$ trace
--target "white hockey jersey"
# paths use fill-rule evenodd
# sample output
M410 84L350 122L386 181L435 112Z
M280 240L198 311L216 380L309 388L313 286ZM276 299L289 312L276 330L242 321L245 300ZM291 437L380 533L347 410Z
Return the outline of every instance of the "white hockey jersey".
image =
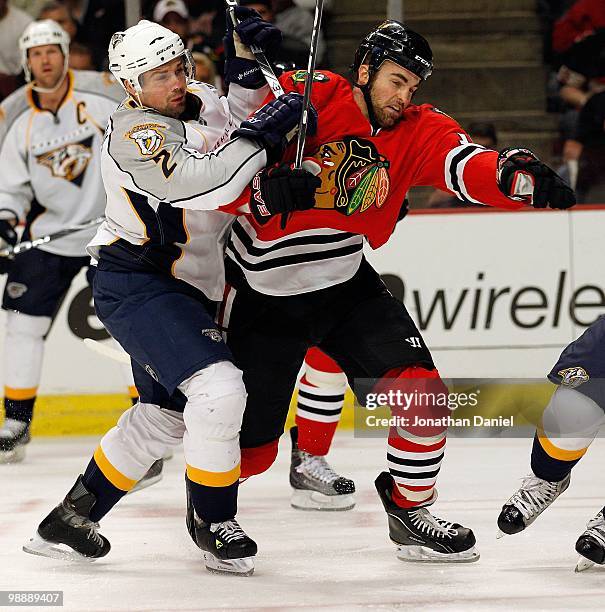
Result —
M224 284L224 249L226 236L234 216L215 210L236 199L253 177L266 163L266 151L256 143L243 139L230 140L230 135L250 113L258 108L268 91L267 86L253 92L232 84L228 97L218 95L215 88L195 81L188 86L187 107L181 119L167 117L152 109L138 107L133 100L126 100L111 117L102 152L102 174L107 196L106 219L87 249L93 258L103 260L118 259L126 265L141 266L168 274L185 281L199 289L210 299L221 300Z
M69 89L56 113L41 109L37 102L37 96L30 84L20 88L3 101L0 107L0 208L13 209L26 224L23 239L36 238L103 215L105 199L100 170L100 151L104 132L110 115L124 97L124 91L109 74L89 71L68 71ZM87 244L96 231L92 228L54 241L39 248L52 253L67 256L85 256Z

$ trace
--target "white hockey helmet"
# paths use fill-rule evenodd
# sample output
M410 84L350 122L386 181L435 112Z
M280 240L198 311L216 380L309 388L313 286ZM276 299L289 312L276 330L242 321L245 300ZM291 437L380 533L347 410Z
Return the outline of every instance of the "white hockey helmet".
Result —
M67 71L69 56L70 37L57 22L46 18L45 20L35 21L29 24L23 33L19 40L19 47L21 54L21 61L27 82L30 82L32 77L28 61L28 51L35 47L54 44L59 45L64 57L64 75ZM61 78L56 86L63 82Z
M188 81L192 79L195 73L195 66L190 52L186 49L182 40L179 35L159 24L142 19L139 23L123 32L117 32L111 38L108 51L109 59L109 69L117 80L124 86L124 81L130 83L139 95L142 91L141 84L139 78L141 74L156 68L179 57L183 56L185 61L185 68Z

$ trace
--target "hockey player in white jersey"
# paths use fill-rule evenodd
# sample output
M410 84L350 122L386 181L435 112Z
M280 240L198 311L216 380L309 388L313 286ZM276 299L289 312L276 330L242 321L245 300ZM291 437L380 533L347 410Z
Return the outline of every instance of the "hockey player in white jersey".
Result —
M247 122L242 120L259 105L268 92L252 55L241 44L227 45L226 80L230 82L229 97L219 97L212 87L191 81L193 65L180 37L159 25L144 21L112 37L109 50L110 69L130 96L111 117L102 152L102 174L107 196L106 220L88 248L99 264L92 288L98 317L131 357L140 401L104 436L88 466L62 502L41 522L36 536L23 550L51 557L65 556L58 546L68 546L68 557L102 557L110 551L109 541L97 532L98 523L159 457L183 439L186 464L187 526L194 542L203 552L208 570L250 575L257 547L235 520L240 466L239 432L246 399L241 371L233 365L231 355L213 318L224 287L223 254L225 236L233 217L218 210L233 201L253 178L264 196L263 213L280 213L307 208L319 180L310 174L283 167L279 172L261 170L270 158L276 159L301 117L302 96L287 94L259 109ZM267 51L281 36L278 30L247 9L236 9L241 22L236 30L245 45L255 44ZM240 122L246 136L232 138Z
M68 70L69 35L51 19L29 24L19 41L23 66L29 84L17 90L0 105L0 208L4 209L0 226L2 238L14 243L17 237L12 227L19 221L25 222L24 239L36 238L103 215L105 200L100 171L100 148L104 130L110 115L124 96L118 84L107 74ZM0 258L0 272L8 274L2 306L6 311L6 329L4 353L4 373L6 418L0 433L0 463L20 461L24 457L41 371L45 339L55 315L75 275L90 262L84 249L96 229L91 228L20 254L13 259Z

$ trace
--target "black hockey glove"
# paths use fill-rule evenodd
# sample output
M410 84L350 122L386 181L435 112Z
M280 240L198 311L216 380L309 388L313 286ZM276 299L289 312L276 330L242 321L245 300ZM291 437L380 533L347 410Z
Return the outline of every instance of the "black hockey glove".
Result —
M281 154L296 132L302 111L303 96L297 93L287 93L263 106L253 113L250 118L242 122L239 128L232 133L232 138L241 137L255 140L267 149L273 159L279 158ZM311 136L315 134L317 129L317 113L311 104L309 107L307 135Z
M304 169L292 169L289 164L282 163L262 170L256 174L252 181L250 203L250 210L257 222L263 224L267 222L272 215L312 209L315 204L315 191L321 184L320 178Z
M282 38L281 31L272 24L262 20L260 16L255 10L237 6L234 11L239 23L234 29L229 15L227 15L227 32L224 38L225 60L225 66L224 79L226 83L235 83L247 89L257 89L265 84L265 80L256 60L249 48L252 44L258 47L269 56L274 56L279 50Z
M6 208L0 208L0 250L5 248L8 246L13 246L17 243L18 239L17 233L14 229L18 222L18 216L13 210ZM13 261L13 257L0 256L0 274L8 273Z
M512 199L530 204L536 208L568 209L576 203L576 198L573 190L557 173L541 161L529 149L509 148L500 152L498 159L497 179L499 188L504 194Z

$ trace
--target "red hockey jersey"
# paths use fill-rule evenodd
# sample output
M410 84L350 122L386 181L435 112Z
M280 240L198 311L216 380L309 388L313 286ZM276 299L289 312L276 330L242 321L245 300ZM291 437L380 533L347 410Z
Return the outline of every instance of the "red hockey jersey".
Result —
M411 106L405 111L403 120L393 128L374 131L354 100L351 84L342 77L333 73L316 71L311 100L319 115L317 135L306 138L305 157L314 159L321 167L321 185L316 194L316 203L313 209L290 214L286 228L280 229L281 218L275 216L261 226L250 215L237 220L227 252L242 268L252 286L258 290L279 295L319 289L333 283L336 277L342 283L353 275L361 258L362 236L376 249L385 243L394 230L402 202L412 186L432 186L452 192L462 200L510 209L518 209L523 205L502 195L496 183L497 153L474 144L455 120L428 104ZM343 258L332 264L336 268L331 275L325 266L321 270L328 280L309 284L308 273L304 282L292 281L290 289L269 289L276 281L277 275L264 273L278 266L299 266L306 263L320 263L322 259ZM303 91L306 71L285 74L280 80L286 91ZM295 142L286 151L285 160L294 160Z

